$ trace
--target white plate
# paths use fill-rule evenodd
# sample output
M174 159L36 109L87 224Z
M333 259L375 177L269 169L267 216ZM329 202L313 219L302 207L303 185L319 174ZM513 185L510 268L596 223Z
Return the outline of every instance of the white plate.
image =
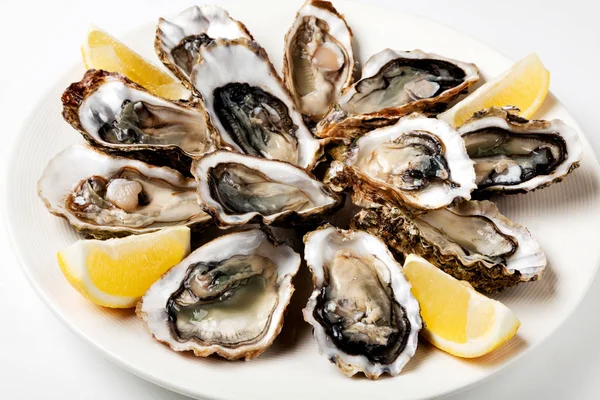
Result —
M199 359L187 354L177 354L153 340L131 310L109 310L94 306L74 291L63 277L56 263L55 253L79 238L65 221L49 214L36 194L36 183L47 161L64 147L81 140L80 135L61 119L60 95L69 83L80 79L84 71L83 65L77 65L63 76L57 77L54 89L41 95L38 105L21 132L8 173L7 219L15 248L25 273L42 299L73 330L103 352L109 359L137 375L175 391L197 397L224 399L280 399L334 398L361 399L381 395L399 400L428 398L455 391L485 379L517 359L549 336L577 306L592 280L600 260L600 167L584 136L584 159L580 167L562 183L531 194L511 196L501 200L499 205L503 213L528 227L543 247L548 257L549 266L542 280L509 290L498 297L516 313L522 324L517 336L505 346L490 355L471 361L454 358L422 342L414 357L399 376L373 382L360 378L348 379L318 353L308 325L302 321L300 311L307 297L305 290L296 292L282 333L266 353L252 362L229 362L216 358ZM486 79L501 72L512 64L509 60L481 43L426 20L365 4L336 0L335 5L346 17L354 31L360 60L364 62L370 55L386 47L404 50L417 48L477 64ZM239 2L228 7L233 16L244 21L256 38L267 50L277 68L281 67L283 37L302 1L287 2L272 0L259 5L255 2ZM125 42L155 61L152 49L154 25L150 23L124 38ZM559 117L576 127L571 115L550 95L537 117Z

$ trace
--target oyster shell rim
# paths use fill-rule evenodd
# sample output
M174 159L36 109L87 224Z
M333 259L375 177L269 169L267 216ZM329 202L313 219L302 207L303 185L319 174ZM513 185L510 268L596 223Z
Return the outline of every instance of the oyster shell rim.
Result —
M179 80L190 92L195 91L191 82L191 76L187 77L173 61L172 57L169 56L168 50L163 48L162 43L162 38L165 34L161 28L161 24L164 21L174 24L175 19L184 15L192 10L199 9L200 13L204 13L203 8L212 8L216 7L224 11L227 17L234 23L235 23L242 33L246 34L248 39L254 40L253 36L243 22L232 17L227 10L217 5L207 4L189 6L170 20L168 20L160 16L155 33L154 44L154 49L159 59Z
M351 377L361 371L369 380L377 380L385 371L392 376L397 376L415 354L418 346L419 333L424 327L420 312L420 305L411 292L412 286L403 271L402 264L397 261L386 244L382 239L363 230L343 229L326 223L307 233L302 237L305 245L304 258L312 276L313 289L305 307L302 311L305 321L313 327L313 336L317 342L320 354L326 353L325 348L331 347L335 361L329 358L346 376ZM410 330L405 347L399 354L393 363L385 365L368 361L366 368L356 364L358 358L365 357L361 355L349 355L338 348L331 341L320 323L314 319L312 313L316 305L316 298L320 293L323 282L319 285L319 279L315 271L315 266L309 262L306 249L312 236L326 230L332 230L346 241L351 237L362 235L372 238L380 249L370 250L369 255L378 250L383 250L387 261L382 260L390 272L390 286L392 283L393 275L398 272L397 276L403 279L402 288L407 290L402 290L403 299L398 301L398 290L393 290L394 298L404 308L410 324ZM392 271L388 263L390 259L399 269ZM337 355L342 354L351 359L347 362ZM394 365L394 370L386 367L390 365ZM408 307L415 312L409 312ZM319 267L323 270L323 264Z
M207 123L207 114L202 104L196 99L192 98L188 101L184 100L171 100L158 96L121 74L104 70L88 69L81 80L70 84L60 97L63 105L62 116L69 124L79 132L89 145L111 155L138 159L146 163L173 168L185 175L189 176L189 170L194 154L187 152L176 144L157 145L147 144L134 144L122 145L100 141L84 129L79 118L79 110L85 100L92 95L105 83L109 80L115 80L131 88L145 93L151 96L176 105L183 108L196 111L202 114ZM214 147L212 138L207 134L209 140L207 152L211 151Z
M232 349L216 344L205 346L199 345L194 341L184 341L185 345L191 343L198 347L178 350L172 346L172 342L159 339L151 329L148 322L149 314L144 308L144 300L152 288L152 286L142 297L135 307L135 313L144 323L144 327L156 341L166 345L175 352L192 351L196 357L205 357L216 354L228 360L237 360L243 358L247 361L258 357L270 347L282 330L287 309L295 291L293 280L300 268L303 259L290 245L275 242L266 232L258 228L251 228L236 232L232 232L219 236L190 253L185 259L165 273L153 286L165 279L168 274L179 272L176 268L181 265L197 251L217 241L231 239L232 236L259 233L263 237L256 247L257 248L266 242L270 245L272 251L282 246L290 250L289 258L296 258L295 266L291 266L292 270L280 277L279 271L280 267L278 264L278 300L282 293L287 295L283 302L279 301L276 308L271 316L279 318L272 318L267 329L267 334L256 344L245 345ZM241 254L238 247L229 247L232 252L229 256ZM178 286L180 285L188 266L182 271ZM284 282L286 286L282 287Z
M326 184L315 178L311 172L288 162L276 160L270 160L259 157L227 150L216 150L201 157L194 159L191 170L197 184L197 192L199 204L214 220L217 226L223 229L230 228L230 227L255 223L278 226L284 223L288 223L294 225L306 223L310 223L311 218L315 217L324 213L333 212L343 205L343 196L329 189ZM199 164L206 161L209 157L217 157L221 155L228 155L234 158L238 158L240 164L252 168L251 166L244 163L243 159L259 164L264 162L268 164L276 163L285 168L291 168L304 175L310 180L322 185L321 189L333 201L327 204L309 209L304 212L299 212L292 210L288 210L266 216L256 212L241 214L239 222L227 222L220 214L228 215L222 211L222 207L214 200L209 204L199 192L209 183L205 179L201 179L198 175Z
M97 239L104 239L155 232L164 228L176 226L188 226L193 232L204 230L213 224L213 219L208 213L204 213L200 218L191 220L184 224L171 224L152 228L151 225L139 228L133 227L98 225L93 223L81 221L80 219L76 218L64 208L64 203L65 197L61 197L58 201L62 206L54 203L43 193L42 182L47 179L48 167L54 162L69 152L77 151L94 152L99 156L114 159L118 159L131 165L132 164L141 167L136 169L144 169L152 171L157 170L165 170L169 175L175 176L191 183L193 178L187 177L177 170L164 166L158 166L149 164L142 161L124 157L119 157L103 152L92 146L85 144L73 144L60 151L49 160L40 177L37 182L37 193L47 209L52 215L63 218L77 231L87 237L91 237ZM74 182L74 186L81 182Z
M362 135L368 131L393 124L401 117L417 112L428 115L436 114L440 105L445 106L467 90L480 79L479 71L475 63L469 63L446 57L433 53L427 53L419 49L407 51L399 51L387 48L369 57L362 70L360 79L356 81L342 93L339 100L350 93L354 86L364 79L374 76L385 63L397 58L435 59L449 62L460 67L465 73L465 79L461 84L447 90L434 97L410 102L399 107L389 107L371 113L361 114L354 114L341 110L339 104L334 104L319 123L315 131L315 136L321 138L354 138Z
M340 92L333 104L335 104L344 91L354 83L358 64L354 52L354 35L351 28L345 19L344 15L338 12L330 1L318 0L307 0L297 12L293 22L284 37L283 66L282 68L283 82L290 93L294 102L301 113L300 108L296 103L296 97L294 94L295 89L293 79L287 79L288 76L291 76L291 62L288 57L289 49L289 43L298 30L297 21L302 16L316 15L314 14L300 14L306 7L312 7L327 12L342 21L349 34L350 46L349 58L350 68L347 79L340 85ZM326 116L329 110L326 110L322 117L314 115L300 113L313 121L318 122Z

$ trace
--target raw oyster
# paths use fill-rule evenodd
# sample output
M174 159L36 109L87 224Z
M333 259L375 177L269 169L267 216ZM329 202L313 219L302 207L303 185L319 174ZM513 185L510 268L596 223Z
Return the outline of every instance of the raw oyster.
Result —
M62 151L49 162L38 183L38 193L51 213L63 217L74 227L86 235L98 238L118 237L154 231L164 227L182 225L199 228L212 224L212 218L201 209L197 202L195 181L169 168L153 166L139 161L112 156L83 145L74 145Z
M216 40L200 49L200 58L192 73L192 83L202 97L209 116L209 123L221 141L221 147L231 148L240 152L265 158L284 161L309 169L315 165L322 154L321 142L314 138L303 122L301 114L296 110L290 94L285 88L270 62L264 49L254 42L244 39Z
M486 293L493 293L526 281L538 280L545 268L547 261L542 249L526 228L510 220L501 214L494 203L487 201L465 201L451 207L422 213L396 208L383 207L378 209L364 210L356 215L352 224L356 229L362 229L379 236L396 252L405 254L414 253L424 257L433 264L458 279L468 281L476 290Z
M458 130L464 140L468 154L475 163L476 181L479 191L509 193L521 193L545 187L562 180L565 176L577 168L582 157L582 147L577 132L560 120L545 121L541 120L528 120L518 116L518 108L491 108L478 112Z
M356 63L354 57L352 46L352 32L342 15L338 13L330 2L318 0L307 0L303 7L298 11L295 21L287 33L285 39L283 70L284 81L294 98L299 111L314 121L319 121L328 110L338 99L342 91L352 84L354 71Z
M184 260L169 271L146 292L135 311L146 323L155 339L168 345L175 351L193 351L196 356L208 356L215 353L228 359L251 359L257 357L269 347L282 328L284 312L294 291L292 280L300 265L300 257L290 246L273 244L263 231L256 229L221 236L194 251Z
M394 125L374 130L356 140L348 150L342 153L342 159L332 163L326 180L334 190L340 191L349 185L353 190L353 199L356 204L367 207L374 203L408 206L420 209L433 209L445 207L458 198L469 199L471 191L476 187L473 165L466 152L464 144L459 134L445 122L414 113L401 119Z
M213 146L207 130L205 113L201 105L195 102L171 101L156 96L122 75L99 70L88 70L81 81L71 84L62 95L63 118L79 131L90 145L112 154L131 157L153 164L173 167L188 176L192 156L198 156L210 150Z
M288 163L269 160L227 151L217 151L201 158L193 163L192 172L196 178L198 186L198 195L201 205L213 216L220 227L245 224L256 221L266 224L304 221L313 217L332 211L340 205L341 201L339 196L330 192L325 185L315 179L304 170Z
M447 104L464 92L479 79L478 70L475 65L461 62L433 54L428 54L418 50L403 52L386 49L370 58L364 66L361 79L344 92L338 102L317 126L316 136L324 138L330 137L354 138L373 129L394 123L398 118L416 111L427 114L437 113L446 108Z
M418 344L418 334L422 326L419 304L411 293L411 286L398 263L381 240L365 232L341 230L327 224L305 236L305 259L313 275L314 290L304 310L304 319L313 326L320 353L324 355L349 377L361 371L370 379L376 379L385 372L393 376L398 374L415 352Z
M191 71L198 60L199 48L217 38L233 39L241 37L252 39L252 36L244 24L230 17L227 11L216 5L205 4L200 6L193 6L185 10L171 20L160 18L157 28L154 47L159 58L191 91L190 80Z

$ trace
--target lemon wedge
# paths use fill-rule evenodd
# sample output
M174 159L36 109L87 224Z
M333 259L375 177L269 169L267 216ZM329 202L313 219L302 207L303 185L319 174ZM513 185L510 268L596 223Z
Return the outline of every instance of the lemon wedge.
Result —
M92 24L84 43L81 48L84 63L87 69L99 69L122 74L158 96L170 99L180 99L189 97L189 92L175 79L110 35Z
M412 254L405 259L404 270L412 286L412 292L420 304L422 317L426 327L422 332L424 337L435 346L455 356L470 358L482 356L500 347L515 335L520 325L519 321L510 309L499 302L486 297L473 289L468 283L460 281L447 274L419 256Z
M476 112L485 108L491 107L516 106L521 110L519 115L525 118L531 118L541 105L548 94L550 79L550 73L543 65L537 54L533 53L518 62L508 70L483 85L453 107L437 117L456 127L460 126Z
M72 286L88 299L96 304L113 308L123 308L134 307L141 297L156 280L190 253L190 229L186 227L173 227L150 233L103 241L99 240L80 240L71 246L57 253L58 263L63 273Z

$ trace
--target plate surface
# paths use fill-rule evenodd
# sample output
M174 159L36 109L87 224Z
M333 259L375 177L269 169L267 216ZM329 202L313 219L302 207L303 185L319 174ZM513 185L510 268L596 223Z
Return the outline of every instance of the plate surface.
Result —
M380 395L397 399L418 399L434 397L464 388L490 376L536 346L555 330L575 308L585 293L600 262L600 248L597 243L600 232L600 167L584 136L584 157L581 167L560 184L526 195L517 195L501 199L498 203L503 214L528 227L548 255L549 265L542 281L519 286L496 297L514 311L523 323L517 335L511 342L492 354L475 360L462 360L448 355L422 342L415 356L399 376L373 382L360 378L348 379L318 353L308 325L302 321L301 310L308 296L307 290L298 290L290 306L283 331L269 350L259 358L250 362L229 362L216 358L199 359L187 354L176 354L153 340L131 310L108 310L93 306L71 288L60 272L55 259L56 252L77 240L78 236L63 220L49 214L37 196L36 183L49 159L66 146L81 141L80 135L61 119L60 95L70 82L79 80L84 72L82 64L77 64L63 76L56 79L56 87L41 96L38 104L21 133L9 164L6 215L13 242L24 271L34 288L50 308L74 331L102 351L107 358L137 375L175 391L199 398L224 399L280 399L332 398L359 399ZM402 50L419 49L478 64L484 78L493 77L511 65L510 60L476 41L426 20L362 3L335 0L335 5L346 17L355 34L359 60L363 62L372 54L387 47ZM271 1L237 3L227 7L233 17L242 20L268 52L277 69L281 68L283 37L302 1L283 2ZM154 25L150 22L123 39L127 44L158 63L152 51ZM555 98L550 95L536 117L560 118L575 127L575 122ZM298 279L306 284L308 278L306 270Z

